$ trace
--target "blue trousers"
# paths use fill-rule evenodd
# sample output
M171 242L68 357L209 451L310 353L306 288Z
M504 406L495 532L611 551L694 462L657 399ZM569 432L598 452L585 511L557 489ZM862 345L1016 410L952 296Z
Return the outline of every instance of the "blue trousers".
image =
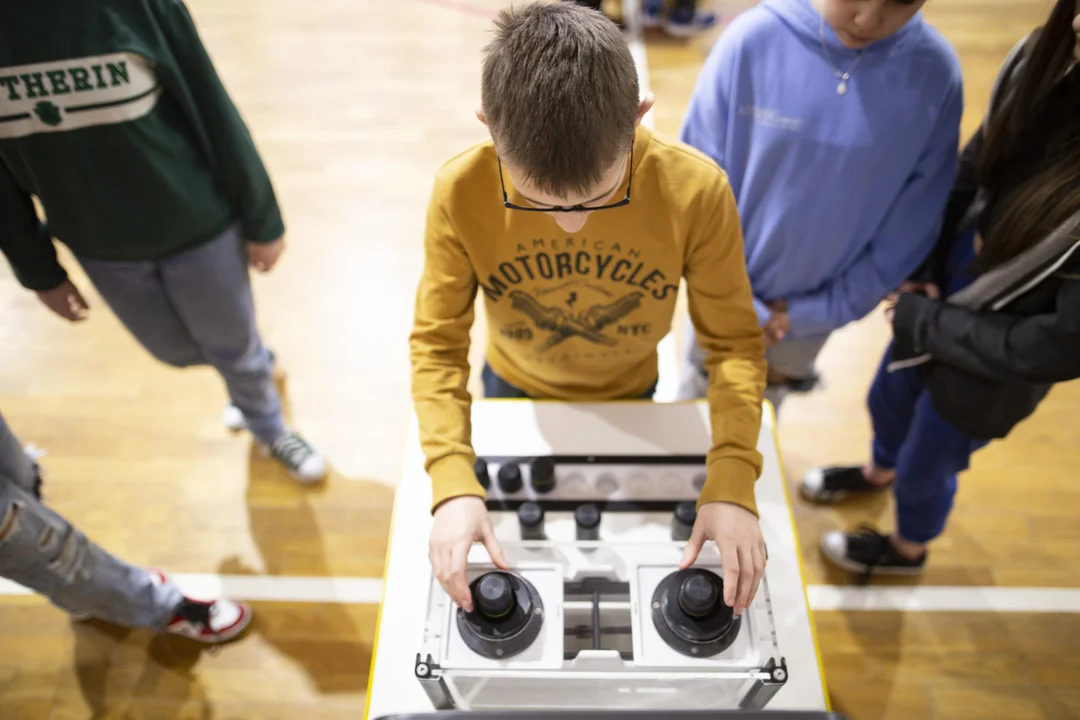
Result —
M264 444L270 446L285 433L280 397L274 384L272 360L258 333L245 246L236 226L212 241L181 254L158 261L116 262L79 258L80 264L101 296L128 331L159 361L177 367L212 365L223 378L233 404L244 414L248 429Z
M927 543L942 532L952 507L957 485L957 475L968 468L971 455L988 443L964 435L940 417L922 383L919 368L909 368L890 373L886 371L892 344L883 357L869 393L868 404L873 426L873 461L879 468L896 470L895 493L898 535L909 541Z
M481 374L484 396L488 398L515 399L532 399L525 392L506 381L495 373L486 362ZM654 383L639 399L652 399L655 393L657 383Z
M968 437L941 418L923 384L919 368L913 367L889 373L886 369L892 350L891 344L886 350L869 392L868 403L874 434L872 450L875 466L896 471L895 493L898 535L909 541L925 543L941 534L952 507L957 485L957 475L968 469L971 455L989 442ZM970 232L958 237L951 250L946 269L945 295L951 295L969 284L973 278L970 267L975 257L973 249L974 232Z

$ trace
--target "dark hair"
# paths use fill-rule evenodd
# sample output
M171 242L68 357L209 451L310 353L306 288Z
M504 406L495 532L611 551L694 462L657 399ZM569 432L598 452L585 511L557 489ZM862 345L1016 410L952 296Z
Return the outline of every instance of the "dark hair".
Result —
M501 11L495 22L495 37L484 50L481 102L499 156L518 167L528 180L545 192L560 197L592 191L618 157L630 150L640 101L637 71L627 43L617 25L601 13L567 2L548 3L537 2Z
M980 182L991 190L1003 171L1017 169L1018 153L1036 143L1053 143L1047 152L1035 153L1043 158L1028 171L1021 183L994 203L992 224L986 229L979 265L986 269L1002 264L1035 244L1080 209L1080 116L1080 84L1071 81L1064 94L1059 92L1052 112L1047 111L1051 93L1063 81L1072 64L1076 39L1072 24L1076 9L1075 0L1058 0L1045 25L1030 38L1024 51L1024 62L1011 82L1000 108L989 120L980 160Z

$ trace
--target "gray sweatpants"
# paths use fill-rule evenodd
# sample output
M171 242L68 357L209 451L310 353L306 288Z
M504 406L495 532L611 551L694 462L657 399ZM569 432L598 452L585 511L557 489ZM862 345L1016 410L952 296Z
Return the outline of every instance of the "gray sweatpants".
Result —
M0 575L45 596L56 606L70 613L85 614L123 626L162 629L169 621L183 596L178 588L170 584L157 584L146 570L125 563L94 544L64 518L44 506L34 497L35 470L22 445L0 415Z
M771 370L793 379L808 379L814 376L816 359L827 341L828 336L816 339L798 340L783 340L766 348L766 360ZM704 366L704 353L698 344L693 326L689 324L687 335L687 347L682 368L677 399L684 400L703 398L707 387L707 379ZM784 399L790 391L789 386L769 384L764 395L772 403L777 414Z
M249 429L264 444L270 446L285 433L280 397L274 384L272 359L258 334L245 247L238 229L234 226L213 241L186 252L160 261L115 262L79 258L79 262L101 296L133 336L159 361L179 368L211 364L223 378L233 404L243 413Z

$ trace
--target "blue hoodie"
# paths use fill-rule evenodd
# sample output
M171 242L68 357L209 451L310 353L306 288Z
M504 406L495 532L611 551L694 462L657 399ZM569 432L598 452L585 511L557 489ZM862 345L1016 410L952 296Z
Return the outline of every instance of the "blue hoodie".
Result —
M848 72L857 56L824 24L824 42L831 64L822 51L821 17L808 0L766 0L736 18L721 36L704 65L685 118L680 139L711 156L728 173L738 204L745 237L746 259L759 317L763 324L769 318L768 301L787 300L792 338L818 338L868 314L921 264L935 244L958 162L960 121L963 107L961 70L957 56L945 39L917 15L896 34L865 49L841 97L834 67Z

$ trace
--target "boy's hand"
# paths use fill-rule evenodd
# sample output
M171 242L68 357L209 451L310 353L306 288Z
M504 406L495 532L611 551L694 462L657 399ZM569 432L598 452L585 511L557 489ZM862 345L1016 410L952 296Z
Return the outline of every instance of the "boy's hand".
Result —
M905 281L892 295L898 298L899 294L908 293L922 294L931 299L937 300L941 298L940 288L934 283L925 283L910 281Z
M429 546L429 557L434 574L454 602L466 612L472 612L472 599L466 578L467 556L474 541L482 541L494 564L502 570L509 570L500 546L495 537L484 501L477 496L462 496L445 501L435 511Z
M768 304L769 309L772 311L769 319L763 327L766 345L771 345L782 340L790 330L790 322L787 310L787 305L786 301L780 300Z
M284 236L270 243L256 243L250 242L246 243L247 253L250 265L257 270L264 273L269 272L277 263L285 248Z
M42 303L57 315L71 322L80 322L86 318L89 307L87 303L76 286L69 280L65 280L62 284L52 290L44 291L38 291L37 294Z
M767 557L764 541L757 516L740 506L724 502L714 502L701 505L689 540L680 563L680 570L691 566L700 552L706 540L713 540L720 551L724 575L724 602L738 614L743 613L753 601L763 576Z
M897 290L886 296L884 312L887 321L891 326L895 313L896 305L901 294L906 293L922 294L931 299L935 300L939 300L941 296L940 288L935 283L925 283L910 281L905 281Z

